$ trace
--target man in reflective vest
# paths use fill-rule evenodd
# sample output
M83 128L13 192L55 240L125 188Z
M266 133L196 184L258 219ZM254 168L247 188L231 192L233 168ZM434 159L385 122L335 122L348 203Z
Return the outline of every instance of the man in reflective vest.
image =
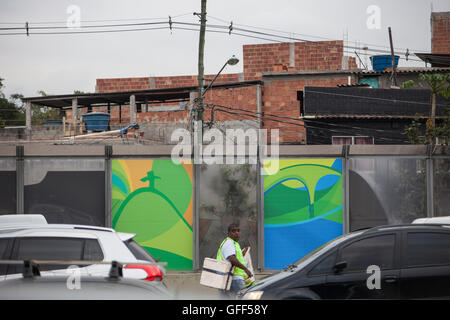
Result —
M221 244L217 253L217 260L230 262L234 268L230 290L230 295L236 295L237 292L245 287L245 279L252 277L252 274L245 264L241 248L238 242L240 237L240 230L238 224L232 223L228 228L228 236ZM223 290L220 290L222 295L227 293Z

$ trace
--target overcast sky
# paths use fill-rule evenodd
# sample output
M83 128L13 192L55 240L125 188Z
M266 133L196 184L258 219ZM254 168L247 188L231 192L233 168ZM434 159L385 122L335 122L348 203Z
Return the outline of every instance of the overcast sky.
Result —
M37 96L37 91L42 90L49 94L69 94L76 90L94 92L96 78L137 77L197 74L199 32L190 30L168 30L169 15L174 22L199 23L193 12L201 12L201 0L69 0L16 0L12 1L0 0L0 28L23 27L27 21L30 27L58 26L65 28L32 30L30 35L0 35L0 78L4 79L4 94L21 93L27 96ZM430 52L431 37L430 28L431 5L435 12L450 11L450 0L316 0L312 1L294 0L208 0L207 5L208 23L227 27L232 20L234 26L261 32L308 40L343 39L347 34L348 46L364 46L389 51L388 25L392 28L394 46L397 51ZM205 74L216 74L231 55L242 58L242 44L269 43L271 41L241 36L235 34L207 32L205 47ZM39 35L34 32L58 32L73 31L82 32L94 29L67 29L67 23L76 25L79 20L82 28L90 25L159 22L167 22L162 25L149 25L95 29L103 30L164 27L165 29L114 33ZM227 66L223 73L237 73L243 71L242 60L237 66ZM422 62L400 60L400 66L425 66ZM10 32L24 32L24 30L9 31L1 30L0 34ZM172 25L177 27L198 28L192 26ZM253 33L252 36L268 37ZM210 29L226 31L228 29ZM363 61L367 62L362 54Z

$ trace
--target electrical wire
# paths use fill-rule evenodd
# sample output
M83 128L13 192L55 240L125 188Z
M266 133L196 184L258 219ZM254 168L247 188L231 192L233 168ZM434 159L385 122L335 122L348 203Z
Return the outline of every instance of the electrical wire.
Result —
M240 109L245 112L239 112L239 109L233 108L218 105L214 105L206 104L207 107L214 107L219 111L234 115L247 116L253 118L260 119L265 122L271 121L277 123L288 124L305 128L324 130L328 131L342 134L342 133L354 135L354 131L341 130L337 130L309 125L301 124L300 123L283 120L278 119L281 118L286 118L303 122L303 120L301 119L292 118L281 116L272 115L264 113L262 117L256 112ZM393 137L389 138L385 137L375 136L373 137L380 140L391 141L397 141L408 142L402 139ZM225 108L234 110L236 111L225 110L220 108ZM360 129L371 130L367 128L362 128Z
M311 42L317 45L332 46L344 49L361 50L361 48L353 46L347 46L343 44L336 44L320 42L296 37L288 37L265 32L261 32L253 30L238 27L232 30L223 32L224 33L242 36L256 39L279 42L282 43L286 40L292 41ZM34 27L28 24L28 27L2 27L0 30L6 31L11 30L24 30L23 34L19 32L11 33L0 33L0 35L42 35L69 34L94 33L114 32L137 31L155 30L157 28L149 29L145 28L129 30L118 30L98 32L88 31L81 32L77 31L58 32L35 33L30 31L39 29L43 30L67 28L64 26L54 26ZM93 28L122 27L162 24L166 24L166 21L162 21L158 22L147 22L139 23L117 24L80 26L80 28L86 29ZM169 16L169 23L188 26L194 26L198 27L200 23L194 23L174 21L173 22ZM207 29L210 28L229 29L229 26L207 24ZM385 50L369 49L367 51L382 53L391 53ZM183 30L199 31L187 28L183 29L179 27L176 29ZM360 52L361 55L370 55L366 52ZM421 62L423 60L409 59L408 60ZM405 55L407 52L401 52L397 54ZM90 20L93 21L109 21L107 20ZM240 33L234 32L234 30L243 31ZM256 36L252 36L247 33L256 34ZM271 39L273 38L283 39L284 40ZM353 54L353 52L344 52L347 53ZM118 20L109 20L111 21L120 21ZM125 21L128 19L123 19L121 20ZM169 27L172 31L172 26ZM178 16L184 16L185 14ZM399 57L403 59L407 58Z
M275 29L271 28L261 27L243 24L238 24L233 21L233 25L245 27L262 30L276 32L293 35L307 36L308 37L314 38L331 41L335 41L336 39L321 36L304 34L296 32L292 32L288 31ZM400 50L398 49L420 52L424 52L428 50L421 50L406 48L394 47L394 50ZM231 23L229 22L231 21L212 16L208 14L207 17L212 18L218 21L220 21L224 23ZM388 46L377 45L369 43L363 43L369 46L371 46L389 49L390 51L390 47ZM359 43L359 41L353 41L349 40L348 42L355 43ZM358 48L362 51L364 49Z
M87 31L74 31L52 32L38 32L30 33L30 35L54 35L75 34L95 34L110 33L129 32L138 31L159 30L169 29L169 27L155 27L153 28L145 28L131 29L109 30ZM23 33L0 33L0 35L26 35Z

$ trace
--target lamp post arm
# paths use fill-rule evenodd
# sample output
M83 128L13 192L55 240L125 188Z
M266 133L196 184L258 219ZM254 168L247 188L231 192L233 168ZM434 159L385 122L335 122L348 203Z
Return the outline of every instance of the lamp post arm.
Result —
M217 78L227 65L228 64L228 60L223 66L220 71L219 71L211 82L208 86L203 92L202 97L203 98L205 94L212 86L212 85Z

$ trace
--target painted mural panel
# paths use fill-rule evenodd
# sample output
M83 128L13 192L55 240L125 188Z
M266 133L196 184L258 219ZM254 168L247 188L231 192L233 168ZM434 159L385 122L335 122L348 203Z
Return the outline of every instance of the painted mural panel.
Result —
M168 262L167 270L192 270L193 242L193 169L191 164L175 165L171 159L156 159L152 160L130 159L125 160L120 159L112 161L112 225L115 230L122 232L135 233L135 240L153 256L163 262Z
M279 161L279 171L271 174L269 161L263 162L266 173L264 177L264 225L265 251L264 260L266 269L281 269L291 264L325 243L343 234L343 210L342 159L285 159Z

